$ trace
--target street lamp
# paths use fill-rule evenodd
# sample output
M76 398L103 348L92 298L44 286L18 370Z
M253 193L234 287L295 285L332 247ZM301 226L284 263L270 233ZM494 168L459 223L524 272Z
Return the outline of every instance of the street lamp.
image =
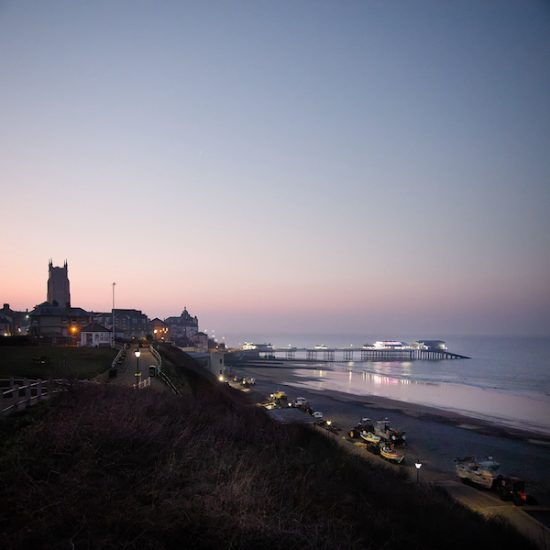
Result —
M417 474L416 479L417 485L419 482L419 473L421 468L423 464L421 463L419 459L417 459L415 463L416 472Z
M112 338L111 345L113 347L115 347L116 343L115 324L115 290L116 282L112 282L112 304L113 302L112 311L112 331L111 340Z
M135 353L136 361L135 383L135 386L136 390L139 386L140 381L141 377L141 373L139 369L139 358L141 354L139 348L133 353Z

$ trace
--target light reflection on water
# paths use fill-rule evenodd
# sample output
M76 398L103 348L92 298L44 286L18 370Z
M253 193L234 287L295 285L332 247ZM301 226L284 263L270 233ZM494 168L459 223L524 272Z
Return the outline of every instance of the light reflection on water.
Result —
M407 377L407 371L411 365L404 364L400 370L400 375L395 376L395 364L391 365L393 369L381 362L373 372L357 369L348 364L344 368L324 369L298 369L293 371L299 382L289 381L289 385L320 390L334 390L356 395L373 395L411 403L422 404L442 409L460 412L469 416L496 421L503 424L550 433L550 398L529 392L515 393L454 383L441 383L417 380Z
M354 373L350 368L348 371L348 386L353 386L354 381L359 376L362 382L368 384L373 383L376 385L406 385L419 383L413 380L404 378L397 378L385 375L371 373L363 371ZM319 377L326 377L326 373L322 370L316 371Z

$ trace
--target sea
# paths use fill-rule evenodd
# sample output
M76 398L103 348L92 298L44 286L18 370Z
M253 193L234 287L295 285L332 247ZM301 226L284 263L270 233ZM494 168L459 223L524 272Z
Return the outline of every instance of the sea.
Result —
M313 364L302 362L297 358L292 365L292 375L287 382L291 385L318 390L334 390L361 396L369 394L443 409L513 427L550 435L550 337L438 336L430 338L445 340L449 351L470 357L469 359L430 361L343 361ZM366 335L308 335L288 334L276 335L255 334L242 336L244 340L259 343L270 343L275 347L313 347L317 345L342 348L351 346L358 347L377 340L388 339L410 342L417 340L419 336L375 337Z

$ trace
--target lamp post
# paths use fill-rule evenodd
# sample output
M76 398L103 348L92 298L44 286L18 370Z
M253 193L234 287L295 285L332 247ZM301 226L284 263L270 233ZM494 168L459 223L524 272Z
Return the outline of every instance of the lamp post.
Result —
M112 344L111 342L112 347L115 347L115 290L116 282L112 282L112 300L113 304L112 311Z
M422 466L422 464L418 458L415 462L416 474L416 479L417 485L419 482L419 473Z
M139 369L139 358L141 354L139 348L133 353L135 353L136 361L135 382L135 389L139 388L140 378L141 380L141 373Z

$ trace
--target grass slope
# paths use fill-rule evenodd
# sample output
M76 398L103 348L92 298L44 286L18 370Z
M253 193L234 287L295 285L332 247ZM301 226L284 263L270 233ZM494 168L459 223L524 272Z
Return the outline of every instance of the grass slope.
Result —
M87 384L25 417L12 418L2 424L0 471L0 548L29 548L158 549L162 548L319 549L398 549L531 548L527 542L508 527L487 521L453 503L444 493L412 484L384 469L376 469L357 457L348 455L330 440L302 426L277 426L258 408L236 402L224 390L204 383L192 384L195 391L180 398L151 390L135 391L128 388Z
M93 377L109 368L118 350L107 348L36 346L0 346L0 378L18 377L23 378L75 378L84 379ZM44 365L34 363L32 359L41 357L48 357L48 363Z

